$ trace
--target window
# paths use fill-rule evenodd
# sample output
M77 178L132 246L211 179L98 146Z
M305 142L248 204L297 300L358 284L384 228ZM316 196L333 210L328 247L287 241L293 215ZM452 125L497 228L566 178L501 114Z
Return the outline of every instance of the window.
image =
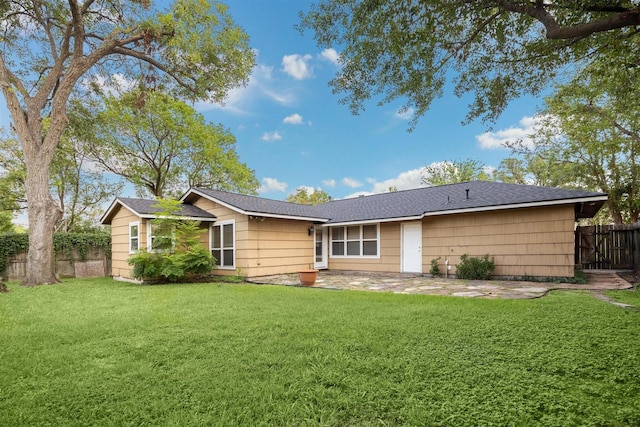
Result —
M134 253L139 250L139 222L133 222L129 224L129 252Z
M371 225L359 225L340 227L331 227L331 255L334 257L378 257L379 253L378 224Z
M148 220L147 225L147 248L149 251L160 252L172 252L175 248L175 228L171 226L167 226L166 224L155 224Z
M235 244L234 221L211 225L210 246L212 256L216 259L216 266L220 268L233 269L235 266Z

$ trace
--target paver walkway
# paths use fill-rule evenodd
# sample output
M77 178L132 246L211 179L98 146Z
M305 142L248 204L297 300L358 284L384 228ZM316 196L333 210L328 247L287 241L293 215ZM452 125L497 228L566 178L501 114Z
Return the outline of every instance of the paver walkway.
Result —
M535 282L500 280L481 281L439 278L432 278L415 274L389 274L358 272L342 272L320 271L314 288L355 290L412 294L444 295L462 297L517 299L542 297L552 290L563 289L569 289L595 291L628 289L633 286L613 272L605 271L587 273L589 284L578 284ZM251 278L249 282L259 284L272 284L292 286L301 286L297 274L284 274Z

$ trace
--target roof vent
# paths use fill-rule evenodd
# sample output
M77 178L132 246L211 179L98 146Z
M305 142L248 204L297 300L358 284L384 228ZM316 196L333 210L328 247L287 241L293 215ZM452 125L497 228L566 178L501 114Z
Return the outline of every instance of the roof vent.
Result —
M464 190L466 191L466 200L469 200L469 189Z

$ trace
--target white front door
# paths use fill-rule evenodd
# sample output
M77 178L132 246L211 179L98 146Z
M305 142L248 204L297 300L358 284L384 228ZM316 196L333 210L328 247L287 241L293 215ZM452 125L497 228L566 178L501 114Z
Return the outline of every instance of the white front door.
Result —
M402 223L402 247L401 254L402 272L409 272L422 273L422 223L419 222Z
M314 227L314 239L315 243L314 248L314 269L328 269L328 264L327 260L328 258L328 232L327 228L319 227Z

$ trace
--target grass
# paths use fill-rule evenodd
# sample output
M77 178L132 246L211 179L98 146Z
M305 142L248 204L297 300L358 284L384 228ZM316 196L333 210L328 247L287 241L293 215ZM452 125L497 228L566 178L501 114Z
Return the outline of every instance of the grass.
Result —
M14 426L275 425L452 425L636 426L640 424L640 311L621 309L580 292L556 292L537 300L489 300L231 284L201 284L142 286L102 279L66 281L58 285L30 288L10 285L11 292L0 295L0 425Z

